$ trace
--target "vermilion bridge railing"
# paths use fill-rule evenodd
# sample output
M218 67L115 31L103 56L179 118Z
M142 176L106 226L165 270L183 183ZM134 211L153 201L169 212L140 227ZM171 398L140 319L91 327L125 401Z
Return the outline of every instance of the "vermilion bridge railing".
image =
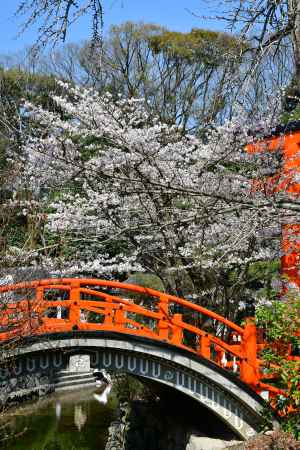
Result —
M266 377L261 369L261 362L258 355L264 344L258 342L256 326L253 319L247 319L243 328L214 312L186 300L151 289L135 285L112 281L93 279L72 279L64 278L33 281L0 287L1 314L0 323L0 343L6 343L27 337L79 331L106 331L138 336L159 341L173 345L205 358L229 371L234 372L242 381L250 386L258 393L268 390L271 396L281 391L263 381ZM213 325L209 331L202 324L207 323L208 318ZM212 329L218 331L213 334Z

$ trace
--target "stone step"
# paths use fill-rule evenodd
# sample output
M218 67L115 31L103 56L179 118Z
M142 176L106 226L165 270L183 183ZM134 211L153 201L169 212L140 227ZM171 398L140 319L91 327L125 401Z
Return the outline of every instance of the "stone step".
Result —
M95 380L93 378L89 377L82 377L80 378L70 379L66 380L66 379L56 382L56 389L60 387L64 387L69 385L86 384L92 384L96 386Z
M85 383L81 384L80 382L75 384L70 384L70 383L66 386L59 386L61 387L56 386L55 388L55 392L67 391L83 389L87 388L95 388L95 382L91 383Z
M56 379L56 383L62 382L65 381L70 381L80 379L86 379L95 380L95 379L92 373L80 373L82 374L75 373L71 373L67 375L57 374Z
M93 375L93 371L85 371L81 372L77 371L59 371L57 374L58 377L62 377L61 376L65 377L77 375L80 376L84 376Z

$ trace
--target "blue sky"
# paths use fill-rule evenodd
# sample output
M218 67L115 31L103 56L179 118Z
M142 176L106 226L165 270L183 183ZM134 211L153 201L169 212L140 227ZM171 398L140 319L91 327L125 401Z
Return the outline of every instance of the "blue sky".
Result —
M118 24L128 20L137 21L151 22L167 26L170 30L188 31L192 28L198 27L215 29L219 29L224 25L211 21L204 20L199 17L195 17L192 12L199 16L209 15L211 13L204 9L202 0L103 0L104 6L104 32L107 31L112 24ZM17 38L20 22L20 18L16 19L13 14L21 0L2 0L0 8L0 54L14 52L32 44L36 37L36 30L32 29L23 34ZM89 20L86 18L72 28L68 37L68 41L80 41L89 37Z

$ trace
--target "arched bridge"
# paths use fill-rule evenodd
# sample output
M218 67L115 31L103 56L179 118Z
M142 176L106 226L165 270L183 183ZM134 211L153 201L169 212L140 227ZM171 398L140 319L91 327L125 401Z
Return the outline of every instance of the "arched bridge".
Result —
M248 319L242 328L221 316L189 301L144 287L112 281L92 279L75 279L61 278L35 281L0 287L1 312L0 325L0 340L2 351L2 368L0 373L1 383L34 373L52 373L66 368L71 353L89 353L92 367L123 371L168 385L189 395L216 414L241 437L247 438L258 431L262 421L263 401L259 394L263 391L277 392L272 386L264 383L258 353L263 344L258 343L254 320ZM209 322L211 324L209 330L202 324Z

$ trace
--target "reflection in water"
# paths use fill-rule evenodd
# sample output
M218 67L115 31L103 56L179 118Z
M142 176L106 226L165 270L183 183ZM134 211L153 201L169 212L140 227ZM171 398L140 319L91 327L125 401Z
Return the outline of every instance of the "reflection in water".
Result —
M58 420L61 418L61 402L58 400L55 405L55 409L57 421Z
M107 388L112 386L107 386L105 396L107 401L106 404L101 403L93 398L94 391L86 389L62 395L53 395L42 401L33 403L19 408L12 412L9 419L15 433L19 433L25 430L16 440L9 440L9 442L0 442L1 449L10 450L105 450L105 446L108 438L108 429L112 421L116 420L117 416L117 401L113 398L107 398L109 393ZM102 391L95 395L101 397Z
M75 405L74 412L74 423L79 431L81 431L87 420L87 414L83 411L83 407L80 403L80 405Z

